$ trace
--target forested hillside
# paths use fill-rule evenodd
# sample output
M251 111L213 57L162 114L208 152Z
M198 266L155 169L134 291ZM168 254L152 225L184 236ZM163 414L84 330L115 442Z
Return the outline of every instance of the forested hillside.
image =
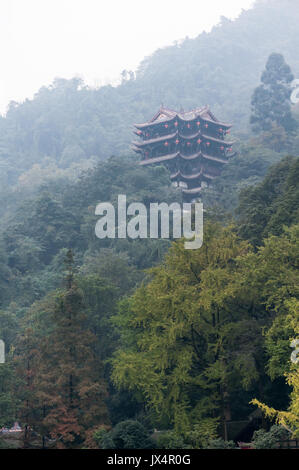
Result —
M1 239L0 289L1 293L0 334L7 347L7 363L1 367L0 413L2 425L9 425L17 418L45 437L44 445L51 446L50 436L67 447L90 446L114 448L113 436L119 432L130 438L130 432L137 436L133 446L155 447L155 443L148 438L154 426L167 431L161 435L161 446L205 447L218 436L235 437L226 421L245 422L254 408L249 403L254 397L277 409L288 407L289 388L284 382L284 373L290 371L290 338L294 337L298 321L298 312L293 303L298 299L298 196L296 175L299 157L285 159L270 171L263 183L243 191L238 211L243 218L241 225L215 223L215 214L206 212L204 249L186 251L181 242L174 243L164 259L170 243L159 240L98 240L94 235L94 201L104 193L112 203L126 187L129 200L150 201L179 201L180 192L171 193L167 173L163 168L139 169L131 159L110 159L73 185L43 188L35 198L25 203L5 230ZM73 400L81 414L68 411L66 417L62 397L70 392L66 372L71 370L73 379ZM74 344L80 346L71 362L67 352L67 335ZM24 438L24 446L41 446L40 441L29 433ZM282 212L285 216L280 225L274 223ZM277 180L280 188L273 199L273 188L277 188ZM66 312L71 312L72 323L67 320ZM96 369L92 366L94 354L97 358ZM147 273L143 270L154 265L154 269ZM83 355L86 367L81 369ZM89 413L94 404L94 414ZM69 424L66 432L65 418Z
M267 58L273 52L282 53L292 69L295 77L299 76L299 62L298 55L299 41L297 33L299 14L297 2L292 0L270 0L258 2L254 9L244 12L234 21L223 18L220 24L214 27L210 33L203 33L194 39L188 39L157 51L141 63L135 77L129 74L124 75L123 83L117 87L107 86L96 89L89 89L78 79L68 80L58 79L49 87L40 89L33 100L28 100L22 104L11 103L6 117L0 119L0 152L1 184L14 184L21 175L20 185L33 185L46 175L59 176L59 169L71 169L76 172L76 164L83 166L92 163L94 157L102 159L128 152L132 134L132 125L136 122L143 122L151 117L163 103L172 109L189 109L208 103L218 118L234 124L234 131L238 136L241 131L247 135L251 96L258 83Z

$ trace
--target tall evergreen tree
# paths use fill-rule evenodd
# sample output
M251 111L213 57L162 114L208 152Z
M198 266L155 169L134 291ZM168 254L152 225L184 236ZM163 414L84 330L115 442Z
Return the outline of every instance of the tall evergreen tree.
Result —
M36 376L38 363L40 362L40 353L36 336L31 328L26 328L18 338L15 359L16 363L17 379L15 385L15 392L18 398L20 405L18 416L22 424L24 430L23 441L23 447L27 448L31 447L33 437L32 432L34 430L39 430L40 416L40 410L37 398L36 383Z
M283 55L276 53L272 53L269 57L264 71L261 78L261 85L256 88L253 94L251 103L252 105L252 114L250 120L254 131L258 132L271 130L273 126L277 125L282 127L288 132L293 131L296 127L296 122L292 116L290 100L291 89L290 84L293 81L294 77L289 66L285 61Z
M30 348L26 350L20 360L28 364L27 382L24 395L22 415L27 428L38 432L43 438L43 447L46 442L46 438L54 439L57 447L62 448L72 448L92 444L91 436L97 427L108 423L108 413L106 405L107 389L103 374L103 367L96 348L96 337L88 328L82 292L78 287L74 278L74 263L72 251L68 250L66 261L66 267L65 288L57 292L44 301L44 305L40 303L43 314L43 328L47 327L47 331L42 334L37 324L31 335ZM28 446L31 438L28 437Z
M84 310L82 294L74 280L73 255L69 250L66 261L67 268L66 283L66 289L58 294L57 303L52 315L53 330L42 344L42 360L40 365L39 388L40 401L44 409L43 416L43 425L48 434L57 439L58 445L62 447L76 447L89 437L93 429L102 424L108 424L108 414L105 402L107 393L103 375L102 363L95 353L96 336L86 327L87 318Z

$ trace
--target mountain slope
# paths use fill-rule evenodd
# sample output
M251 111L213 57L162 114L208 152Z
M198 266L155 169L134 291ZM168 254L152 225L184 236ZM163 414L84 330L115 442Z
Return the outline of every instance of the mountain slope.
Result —
M55 166L65 171L77 165L76 169L93 164L93 157L103 159L113 154L127 153L132 136L132 126L134 122L141 122L151 117L162 103L170 107L187 109L208 103L217 117L232 122L235 132L248 132L251 93L258 84L268 55L274 51L282 53L292 68L295 76L299 76L299 36L297 32L299 20L298 2L294 0L270 0L258 2L253 9L244 12L234 21L222 18L221 23L213 28L210 33L203 33L194 39L187 39L182 42L159 50L141 63L135 78L126 80L118 87L106 86L96 90L87 88L77 79L70 80L58 79L48 88L44 87L38 92L33 100L28 100L21 104L12 103L6 117L0 118L0 182L3 189L6 183L15 184L20 176L36 165L37 180L55 175Z

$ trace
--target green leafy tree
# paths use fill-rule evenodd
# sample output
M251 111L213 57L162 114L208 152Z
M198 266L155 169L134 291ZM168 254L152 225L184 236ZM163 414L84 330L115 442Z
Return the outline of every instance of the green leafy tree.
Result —
M242 276L235 261L236 257L245 255L249 249L247 243L239 240L233 230L206 224L204 247L191 253L180 243L175 243L161 266L152 270L152 280L136 291L132 298L123 303L115 324L121 328L123 345L113 362L113 379L117 385L141 393L147 405L163 416L181 432L191 432L194 425L205 419L220 418L226 434L226 421L231 419L231 390L238 385L245 390L258 380L259 372L255 358L261 342L261 334L257 319L248 309L248 301L253 298L248 291L242 287Z
M255 449L272 449L276 447L278 442L286 439L290 437L290 433L282 427L277 425L273 425L268 432L263 429L254 432L252 442Z
M237 448L235 442L233 441L224 441L223 439L219 438L217 439L211 440L208 445L208 449L235 449Z
M252 400L252 404L257 405L269 419L274 420L280 425L289 431L293 437L299 438L299 370L298 363L289 364L289 367L285 367L286 372L285 373L286 381L292 390L290 396L290 403L288 409L284 411L282 410L278 410L256 399ZM293 331L292 335L289 339L289 345L291 339L298 339L299 335L299 299L292 298L285 302L289 312L287 318Z
M156 443L150 438L150 433L140 422L132 420L127 420L117 424L111 431L96 433L95 437L101 449L139 449L154 448Z
M291 157L287 157L271 168L263 181L257 185L246 188L241 192L237 212L239 224L239 232L241 236L248 240L254 245L261 245L263 238L267 238L271 234L280 235L283 231L283 227L298 223L299 219L299 190L298 186L299 168L299 158Z

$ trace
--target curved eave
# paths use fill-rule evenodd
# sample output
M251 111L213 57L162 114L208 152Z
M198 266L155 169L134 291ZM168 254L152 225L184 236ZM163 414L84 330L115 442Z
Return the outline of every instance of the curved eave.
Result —
M173 173L170 177L172 181L179 180L187 182L189 181L196 180L200 178L201 179L213 180L216 177L212 175L210 175L201 170L200 172L188 175L184 174L179 170L174 175Z
M185 194L189 194L191 195L200 193L202 190L201 186L196 188L190 189L184 189L181 191Z
M214 141L212 142L221 143L219 144L230 146L234 144L236 142L234 141L227 141L220 139L218 139L214 137L203 134L201 134L203 138L205 138L207 140Z
M197 159L201 157L202 153L200 152L186 156L182 155L179 151L175 153L171 154L153 158L149 159L146 159L139 162L140 165L148 165L156 163L161 163L165 161L173 160L177 158L180 158L186 161L196 160Z
M132 144L136 147L140 147L140 148L144 147L158 143L172 140L175 138L179 138L185 141L192 141L200 137L208 141L215 142L228 147L234 144L234 141L227 141L220 139L215 138L209 135L203 134L200 130L193 134L188 136L184 135L178 131L170 134L152 139L141 141L133 141Z
M201 170L200 172L188 175L181 173L181 170L170 176L171 180L175 180L178 179L182 181L186 181L195 180L199 178L204 175L203 174Z
M216 176L207 174L208 173L203 173L203 177L209 180L212 180L216 178Z
M210 123L218 126L225 129L231 129L233 127L232 124L227 124L219 121L206 118L202 118L202 120L208 123Z
M180 158L186 161L196 160L197 159L201 157L207 160L214 161L223 164L227 164L229 160L226 160L199 152L186 156L188 155L183 155L179 152L178 152L171 154L167 154L163 156L143 160L139 162L142 165L147 165L172 160L179 157ZM136 149L135 151L140 153L140 149ZM208 177L212 177L210 174Z
M182 158L184 160L195 160L199 158L202 154L201 152L197 152L197 153L189 155L190 156L185 156L180 153L179 154L180 158Z
M176 120L183 122L191 122L199 119L203 121L214 125L219 126L225 129L230 129L233 125L221 122L216 118L207 106L196 110L184 113L176 113L172 111L162 108L154 117L151 121L145 123L139 124L134 124L135 128L141 130L150 127L165 123L171 123ZM160 111L167 116L161 119L158 119Z
M142 153L142 150L139 148L133 145L132 144L131 149L137 153Z
M177 115L176 115L172 117L167 117L162 119L158 119L152 122L148 122L140 124L134 124L134 127L140 130L155 126L160 124L171 123L177 119Z
M162 163L165 161L169 161L175 159L179 154L180 153L175 153L173 154L167 155L159 157L148 159L143 160L138 163L143 166L144 166L157 163Z
M202 157L205 159L218 162L218 163L227 164L228 162L228 160L224 160L220 158L211 156L212 155L206 155L208 154L201 153Z
M139 147L143 147L157 143L169 140L171 140L177 136L178 134L177 130L175 133L170 134L153 139L146 140L142 141L133 141L133 145Z
M173 118L166 118L158 120L153 122L149 122L141 124L134 124L134 127L139 130L141 130L162 124L167 124L171 125L175 120L179 121L183 123L190 123L192 122L200 119L203 123L208 123L212 125L218 126L224 129L228 130L232 128L232 124L228 124L218 121L213 121L212 119L204 118L203 117L199 115L195 117L189 118L185 118L179 115L177 115ZM137 133L136 130L135 133Z

